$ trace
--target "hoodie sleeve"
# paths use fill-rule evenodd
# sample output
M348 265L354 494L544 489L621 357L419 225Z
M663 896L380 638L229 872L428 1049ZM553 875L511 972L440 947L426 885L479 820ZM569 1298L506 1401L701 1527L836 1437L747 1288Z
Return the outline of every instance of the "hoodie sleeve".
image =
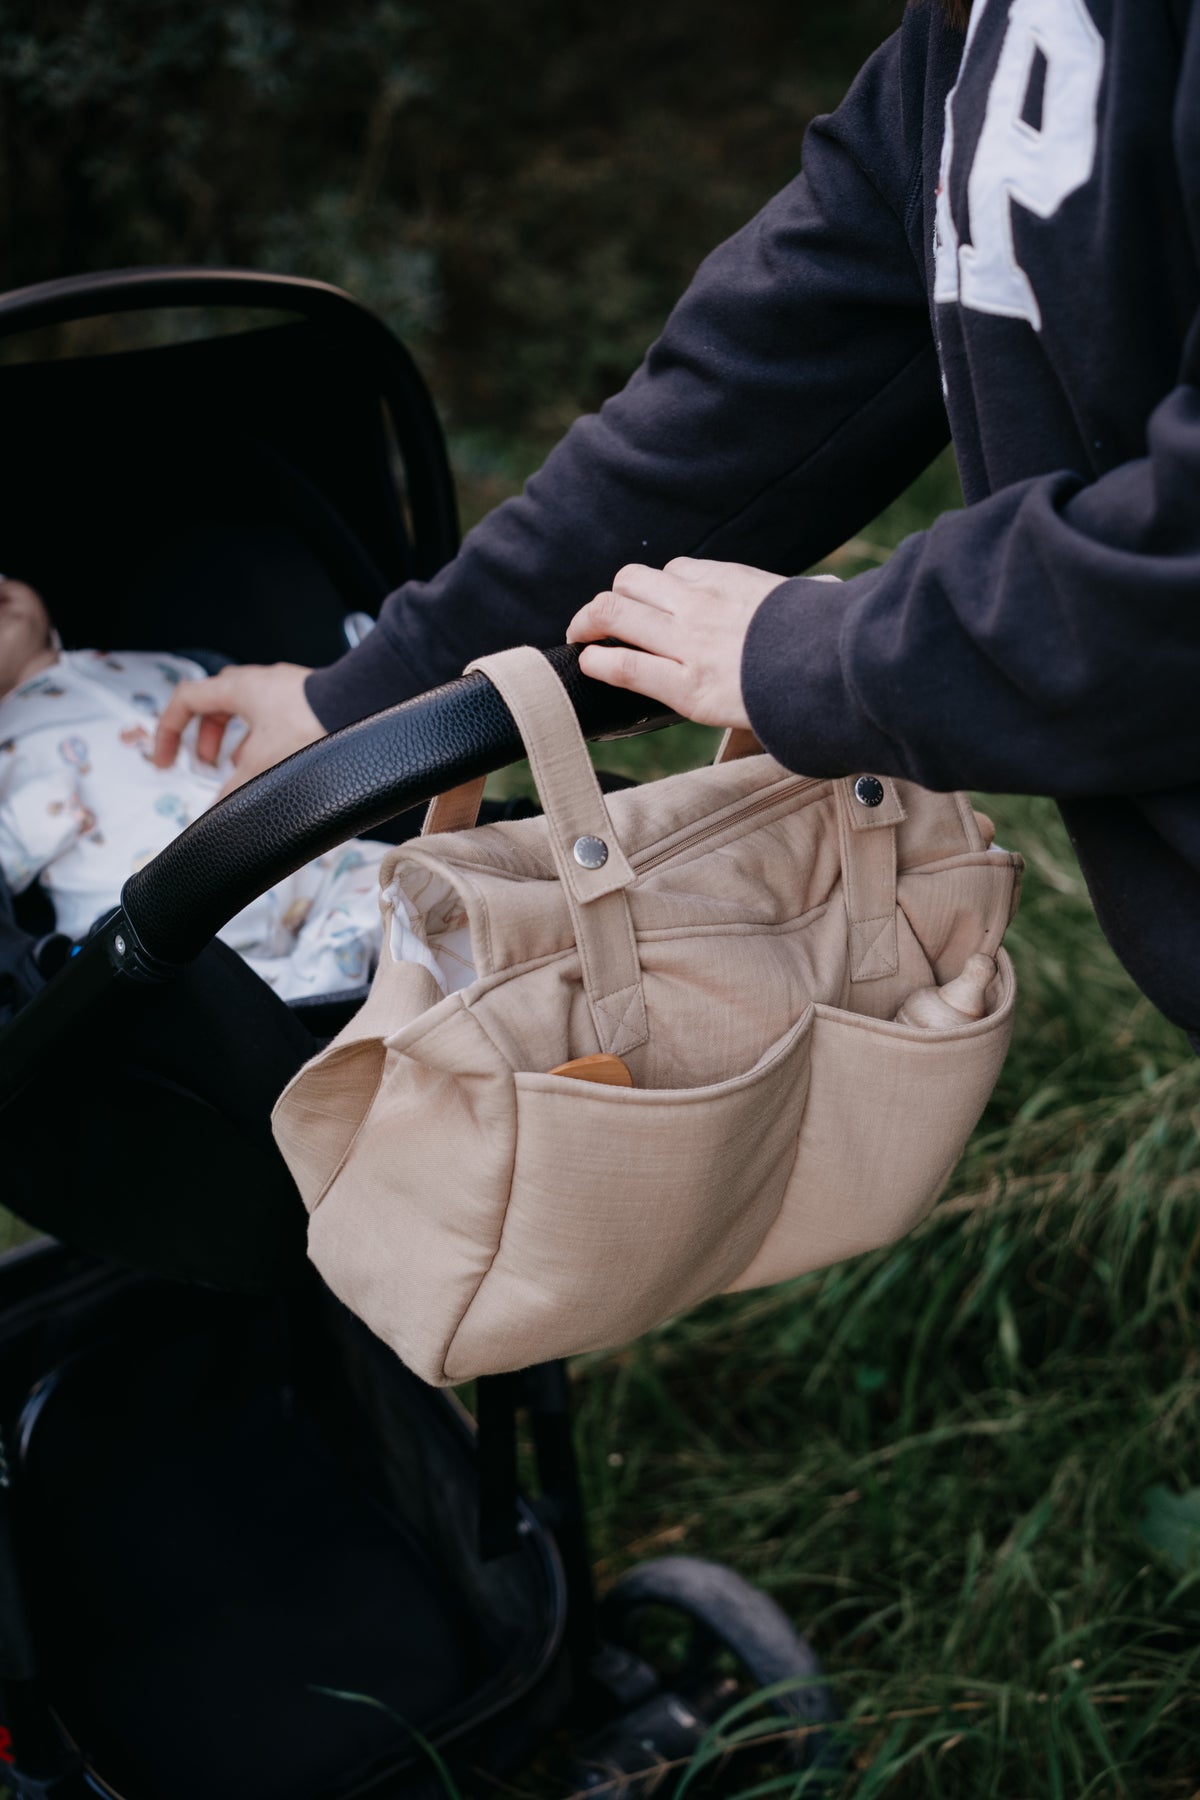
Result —
M1189 337L1187 380L1166 397L1148 420L1147 454L1089 483L1067 471L1014 484L907 540L885 566L834 589L801 577L774 590L754 614L743 653L742 684L749 717L762 744L787 766L816 776L869 767L937 789L964 787L1071 797L1144 793L1195 786L1200 771L1200 315Z
M920 258L905 226L919 168L925 52L910 42L923 28L919 12L870 59L837 112L812 124L805 141L802 172L755 219L706 259L644 362L621 393L573 427L520 497L501 506L467 537L457 557L429 583L409 583L386 600L376 630L340 661L309 676L306 692L314 712L330 730L456 676L472 657L513 643L559 643L572 614L631 560L657 566L684 553L746 562L785 572L808 566L862 526L932 458L948 437Z

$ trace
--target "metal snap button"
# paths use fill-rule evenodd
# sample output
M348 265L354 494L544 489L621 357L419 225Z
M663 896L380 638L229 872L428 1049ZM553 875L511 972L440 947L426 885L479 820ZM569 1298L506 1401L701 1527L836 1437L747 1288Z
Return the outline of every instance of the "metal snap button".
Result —
M576 840L573 847L574 858L582 867L592 870L599 869L606 863L609 853L607 844L597 837L584 835Z
M859 777L855 782L853 791L857 801L866 807L873 808L881 804L885 796L885 790L880 780L873 776L865 775Z

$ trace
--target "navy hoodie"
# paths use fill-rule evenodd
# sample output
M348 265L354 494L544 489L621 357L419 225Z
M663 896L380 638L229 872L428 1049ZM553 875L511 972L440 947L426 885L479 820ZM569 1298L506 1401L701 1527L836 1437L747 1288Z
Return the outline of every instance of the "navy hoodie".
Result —
M764 600L750 624L741 673L747 711L761 743L789 768L820 776L870 769L927 785L1052 794L1059 801L1106 933L1138 982L1171 1019L1200 1035L1200 0L977 0L966 39L921 0L859 75L841 108L809 128L800 175L704 264L626 389L571 430L521 496L490 515L437 578L392 594L365 643L306 684L315 713L329 729L453 677L472 656L515 642L561 642L569 617L628 561L659 565L680 554L736 560L785 573L811 564L861 527L953 436L968 506L905 542L886 565L837 587L793 577Z

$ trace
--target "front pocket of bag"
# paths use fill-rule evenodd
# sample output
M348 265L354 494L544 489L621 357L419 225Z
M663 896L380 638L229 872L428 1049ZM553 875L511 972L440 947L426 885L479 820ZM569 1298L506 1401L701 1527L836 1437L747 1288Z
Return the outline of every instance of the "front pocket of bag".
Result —
M922 1220L953 1171L995 1085L1011 1037L1015 982L1010 960L999 953L1000 993L996 1007L985 1019L946 1031L924 1031L818 1005L813 1026L809 1094L799 1134L795 1164L777 1217L749 1266L730 1286L731 1291L769 1285L897 1240Z
M517 1127L511 1190L499 1248L446 1356L445 1377L453 1381L626 1341L692 1303L721 1290L747 1263L775 1215L790 1171L808 1080L810 1009L752 1070L729 1081L692 1090L625 1089L529 1072L516 1075Z

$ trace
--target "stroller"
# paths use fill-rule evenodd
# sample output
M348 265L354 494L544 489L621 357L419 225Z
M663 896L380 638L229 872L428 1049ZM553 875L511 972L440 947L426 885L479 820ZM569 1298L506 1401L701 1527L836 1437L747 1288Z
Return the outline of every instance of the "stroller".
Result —
M300 1063L349 1016L355 997L287 1007L213 933L284 873L351 836L410 830L418 803L521 754L515 726L491 684L474 675L336 733L259 777L201 818L126 883L120 908L72 947L23 895L8 926L24 948L25 1000L0 1033L6 1205L43 1234L0 1260L0 1778L19 1796L121 1795L127 1800L321 1800L489 1791L559 1735L575 1759L540 1784L617 1792L632 1774L685 1760L741 1687L781 1683L777 1723L825 1725L836 1715L814 1656L774 1603L725 1568L680 1556L635 1567L595 1604L562 1366L479 1381L471 1408L420 1383L326 1291L304 1258L304 1214L268 1131L269 1106ZM146 309L198 308L234 329L148 348L3 361L5 563L49 593L65 640L321 664L339 655L393 585L434 571L457 547L454 494L437 419L411 359L383 325L343 293L319 283L240 272L132 270L51 283L0 298L0 340L42 347L46 329ZM549 653L590 736L620 735L662 724L645 700L587 683L566 646ZM655 1668L644 1644L656 1608L684 1647L669 1672ZM537 1471L535 1496L518 1487L519 1421ZM831 1754L829 1732L799 1734L809 1766Z

